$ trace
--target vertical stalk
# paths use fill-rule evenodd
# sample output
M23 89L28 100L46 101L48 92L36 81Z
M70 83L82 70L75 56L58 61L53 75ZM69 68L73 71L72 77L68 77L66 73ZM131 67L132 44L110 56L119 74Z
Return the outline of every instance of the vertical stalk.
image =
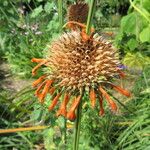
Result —
M79 139L80 135L79 137L80 133L81 123L82 109L82 98L81 101L77 111L78 123L79 121L78 125L77 136L78 134L77 139L77 150L79 146Z
M79 144L80 131L81 123L81 117L82 113L81 115L82 111L82 98L80 102L80 103L77 109L77 117L76 115L77 119L76 117L75 128L75 132L74 141L74 145L73 150L78 150Z
M60 32L62 32L63 22L63 0L58 0L58 10L59 22L59 26Z
M88 15L87 24L86 33L89 34L90 34L90 29L92 24L93 16L96 4L96 0L91 0L90 7Z

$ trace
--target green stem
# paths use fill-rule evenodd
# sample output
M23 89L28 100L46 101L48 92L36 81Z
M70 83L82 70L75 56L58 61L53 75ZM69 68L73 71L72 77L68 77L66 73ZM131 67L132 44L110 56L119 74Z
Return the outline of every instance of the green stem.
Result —
M81 100L79 105L77 109L77 115L75 125L75 132L74 141L73 150L78 150L79 146L79 142L80 134L81 123L82 109L82 98L81 96Z
M58 0L58 10L59 22L59 26L60 32L62 32L63 22L63 0Z
M93 16L96 4L96 0L91 0L90 8L89 11L88 15L87 24L86 33L89 34L90 34L91 25L92 25Z

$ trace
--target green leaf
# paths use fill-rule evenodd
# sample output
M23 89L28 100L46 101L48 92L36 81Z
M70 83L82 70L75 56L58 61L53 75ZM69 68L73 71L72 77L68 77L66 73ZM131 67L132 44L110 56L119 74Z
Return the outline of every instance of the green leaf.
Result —
M129 67L132 68L139 69L143 69L144 67L145 66L149 64L150 62L150 61L149 57L144 56L140 53L139 52L135 53L130 53L128 52L124 58L123 60L123 64L124 64Z
M31 18L34 18L38 16L43 10L42 5L40 5L40 6L34 9L31 15Z
M143 0L142 4L145 9L150 12L150 0Z
M128 45L130 50L134 50L138 45L137 39L136 41L133 37L132 39L129 40L127 44Z
M143 29L140 34L140 39L142 43L146 42L150 42L150 24L149 26Z
M122 32L136 34L136 13L134 12L122 18L121 23L121 28Z
M53 8L54 4L49 2L47 2L44 7L44 10L48 13L50 13Z

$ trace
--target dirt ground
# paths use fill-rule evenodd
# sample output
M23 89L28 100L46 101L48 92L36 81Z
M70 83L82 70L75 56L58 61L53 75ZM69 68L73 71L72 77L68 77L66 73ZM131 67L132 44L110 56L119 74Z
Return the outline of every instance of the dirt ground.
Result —
M0 90L6 90L13 93L13 92L17 92L21 90L22 88L27 86L31 84L32 83L28 80L22 79L20 79L12 75L10 69L9 65L4 61L0 61Z

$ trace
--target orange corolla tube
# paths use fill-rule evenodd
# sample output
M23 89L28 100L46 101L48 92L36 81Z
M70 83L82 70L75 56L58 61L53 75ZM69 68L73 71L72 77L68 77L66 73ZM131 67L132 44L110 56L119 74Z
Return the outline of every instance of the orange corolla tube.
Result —
M46 59L34 58L32 58L31 61L32 62L40 63L44 61L46 61Z
M115 90L128 97L132 96L130 95L132 94L128 91L124 89L119 86L117 86L113 84L111 84Z
M41 62L32 69L32 74L33 76L36 75L36 71L43 65L48 61L46 60Z
M105 112L104 111L103 104L103 100L102 96L100 96L99 101L100 105L100 109L99 114L101 116L103 116Z
M39 95L41 90L46 83L48 81L46 80L42 82L36 90L35 93L36 97L37 96Z
M69 120L73 120L72 121L76 119L76 115L74 110L73 112L69 112L67 115L67 117Z
M99 90L106 99L110 106L112 110L112 111L116 112L118 108L117 107L116 103L112 100L105 90L104 90L100 85Z
M67 118L70 120L74 120L76 115L75 116L75 111L79 104L81 99L81 95L77 96L79 97L75 97L74 101L71 106L70 109L67 114Z
M55 87L51 87L49 91L50 95L53 95L55 91Z
M82 39L83 41L87 41L92 37L88 35L83 31L81 33Z
M89 40L92 40L94 31L96 30L93 28L90 29L91 33L89 36L86 32L86 25L85 24L74 21L70 21L66 23L63 27L67 27L73 30L76 30L76 26L79 26L81 28L81 32L82 40L85 42Z
M66 93L65 93L63 102L62 103L58 111L57 112L56 117L57 115L57 117L61 115L65 117L66 117L67 113L67 108L66 108L70 98L70 94Z
M118 70L119 75L121 78L125 78L126 77L125 73L120 70Z
M75 110L71 110L71 109L67 112L67 118L70 120L75 120L76 118ZM71 106L71 108L75 105L76 105L76 97L75 97L73 102Z
M83 29L84 28L86 28L86 25L85 24L74 21L70 21L66 23L63 27L63 28L67 28L65 27L73 29L71 28L75 26L73 25L77 25Z
M91 88L90 91L89 95L91 103L92 108L94 108L96 103L96 94L93 88Z
M44 75L40 77L32 83L32 86L35 87L40 83L43 81L46 76L47 75Z
M63 27L63 28L68 27L66 28L74 29L74 25L78 25L82 30L82 31L86 33L86 25L85 24L74 21L70 21L66 23ZM91 33L92 33L96 30L93 28L90 29Z
M49 111L54 110L52 109L56 106L59 99L61 95L60 93L58 94L57 94L53 100L52 101L52 102L48 108Z
M47 94L50 87L53 81L54 80L47 80L47 81L42 92L39 96L39 99L41 103L43 103L46 95Z

